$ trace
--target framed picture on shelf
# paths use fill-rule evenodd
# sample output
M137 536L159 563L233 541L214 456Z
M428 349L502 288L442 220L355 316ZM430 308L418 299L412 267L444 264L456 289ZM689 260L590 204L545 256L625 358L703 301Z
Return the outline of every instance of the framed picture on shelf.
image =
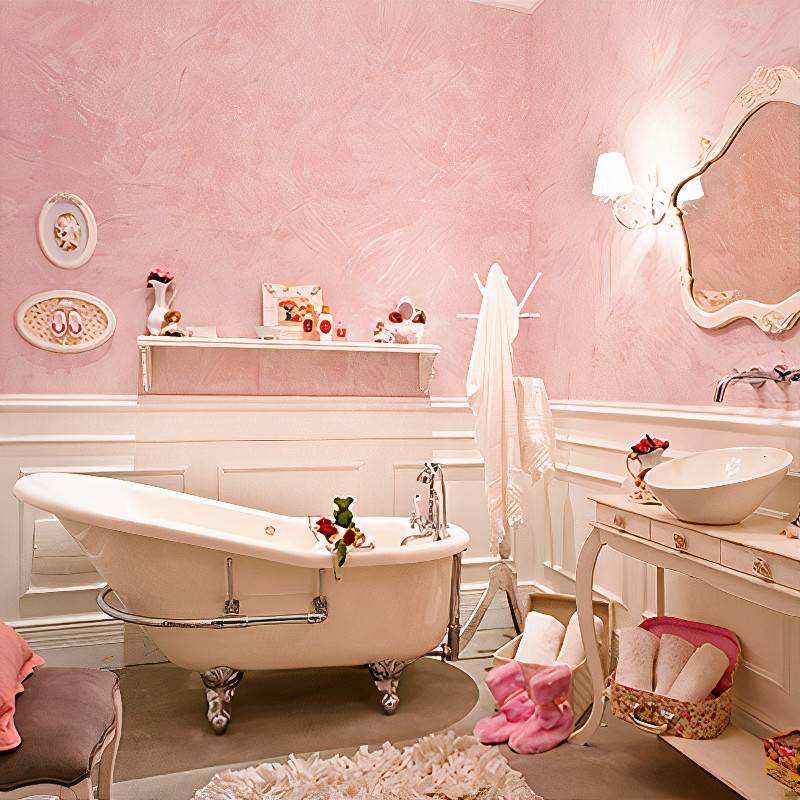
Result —
M262 325L267 326L277 326L281 331L281 338L302 338L302 321L304 307L311 305L317 314L321 313L323 303L321 286L317 284L291 286L275 283L263 283L262 288Z

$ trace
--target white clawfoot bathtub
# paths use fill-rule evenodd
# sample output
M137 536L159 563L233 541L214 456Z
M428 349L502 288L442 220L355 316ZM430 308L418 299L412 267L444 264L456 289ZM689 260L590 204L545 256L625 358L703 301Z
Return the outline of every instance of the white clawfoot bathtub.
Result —
M84 550L129 615L149 618L148 633L171 663L203 674L212 726L222 733L230 719L230 700L244 670L370 665L372 676L382 693L385 710L390 713L397 707L397 680L404 665L439 646L447 630L451 607L451 580L457 580L458 556L468 546L469 534L455 525L448 526L449 536L439 541L418 540L401 547L402 539L413 532L407 519L359 516L358 526L376 541L373 550L352 550L336 581L331 554L310 529L307 519L283 516L121 480L63 473L40 473L20 478L13 493L27 504L54 514ZM182 619L205 624L199 627L176 627L171 624Z

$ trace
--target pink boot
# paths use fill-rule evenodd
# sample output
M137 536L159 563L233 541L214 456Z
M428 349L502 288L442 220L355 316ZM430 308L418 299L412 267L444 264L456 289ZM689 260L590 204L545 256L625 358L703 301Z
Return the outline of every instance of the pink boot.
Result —
M474 730L474 735L482 744L497 744L506 742L513 731L531 717L535 707L525 690L525 682L521 665L513 661L491 669L485 678L487 686L497 701L498 711L491 716L477 721Z
M568 699L572 676L571 669L565 665L555 665L536 672L528 683L528 694L536 706L535 711L531 718L513 732L509 739L509 745L514 752L526 754L539 753L553 748L565 740L572 732L574 723L573 714Z

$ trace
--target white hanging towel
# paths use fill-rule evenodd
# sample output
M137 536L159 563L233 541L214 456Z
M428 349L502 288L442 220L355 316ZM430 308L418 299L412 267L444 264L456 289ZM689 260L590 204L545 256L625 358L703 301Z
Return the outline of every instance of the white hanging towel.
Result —
M527 377L514 377L514 389L517 407L518 426L521 456L521 469L531 476L534 482L543 477L551 477L555 471L555 433L545 385L541 378Z
M517 410L512 369L512 345L518 333L519 323L517 301L508 286L508 280L498 263L493 263L486 279L466 384L467 399L475 417L476 440L485 464L485 487L487 496L490 528L489 533L490 552L496 555L506 533L522 522L521 494L523 473L521 462Z

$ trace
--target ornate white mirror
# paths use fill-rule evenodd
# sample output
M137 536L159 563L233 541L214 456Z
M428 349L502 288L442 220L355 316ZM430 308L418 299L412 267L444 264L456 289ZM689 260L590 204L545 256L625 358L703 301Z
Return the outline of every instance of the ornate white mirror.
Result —
M685 257L681 269L681 289L684 306L694 322L703 327L717 328L739 318L749 318L768 334L788 330L800 317L800 70L783 65L769 69L760 67L739 93L727 113L719 138L706 144L697 165L677 184L670 197L670 212L679 220L685 243Z

